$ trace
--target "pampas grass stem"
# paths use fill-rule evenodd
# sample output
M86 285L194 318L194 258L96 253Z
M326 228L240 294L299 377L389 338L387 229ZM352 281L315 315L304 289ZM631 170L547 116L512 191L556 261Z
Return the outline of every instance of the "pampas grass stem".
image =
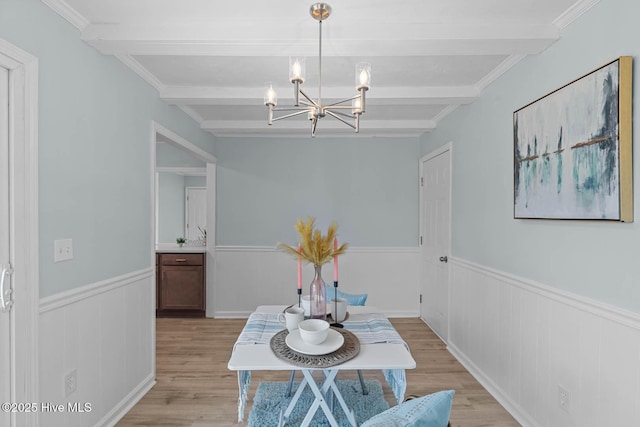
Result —
M344 243L334 250L333 243L337 233L337 223L334 221L329 227L325 236L319 230L315 229L315 218L308 217L306 221L299 219L295 226L295 228L300 236L301 240L300 246L301 250L300 252L295 248L284 243L279 243L277 247L285 252L293 255L296 259L301 258L306 262L316 265L322 265L328 262L337 256L341 255L346 251L348 244Z

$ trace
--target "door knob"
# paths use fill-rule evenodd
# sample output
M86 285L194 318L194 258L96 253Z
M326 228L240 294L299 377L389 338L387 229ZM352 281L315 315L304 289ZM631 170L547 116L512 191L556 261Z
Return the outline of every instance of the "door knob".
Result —
M439 261L446 263L448 262L448 260L447 256L441 256L440 258L439 256Z

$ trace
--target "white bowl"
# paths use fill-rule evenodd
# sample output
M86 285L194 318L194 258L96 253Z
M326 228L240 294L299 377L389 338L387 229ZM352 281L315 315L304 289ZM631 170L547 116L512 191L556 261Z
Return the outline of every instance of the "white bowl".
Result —
M303 341L309 344L316 345L320 344L325 341L328 335L330 325L327 321L319 319L310 319L302 321L298 324L299 334Z
M301 302L303 310L304 308L304 313L306 317L310 316L310 297L309 295L305 295L301 297Z

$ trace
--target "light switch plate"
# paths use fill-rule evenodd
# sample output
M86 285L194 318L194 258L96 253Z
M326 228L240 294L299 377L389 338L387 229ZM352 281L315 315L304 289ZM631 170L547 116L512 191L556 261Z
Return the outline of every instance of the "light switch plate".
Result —
M73 243L72 239L63 239L59 240L54 240L54 262L59 262L73 259Z

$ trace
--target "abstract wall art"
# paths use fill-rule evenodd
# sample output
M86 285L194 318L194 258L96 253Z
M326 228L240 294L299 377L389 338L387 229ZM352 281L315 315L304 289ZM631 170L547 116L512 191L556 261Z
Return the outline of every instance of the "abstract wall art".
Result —
M632 57L621 57L515 111L513 117L514 147L514 218L607 220L633 222L632 119Z

